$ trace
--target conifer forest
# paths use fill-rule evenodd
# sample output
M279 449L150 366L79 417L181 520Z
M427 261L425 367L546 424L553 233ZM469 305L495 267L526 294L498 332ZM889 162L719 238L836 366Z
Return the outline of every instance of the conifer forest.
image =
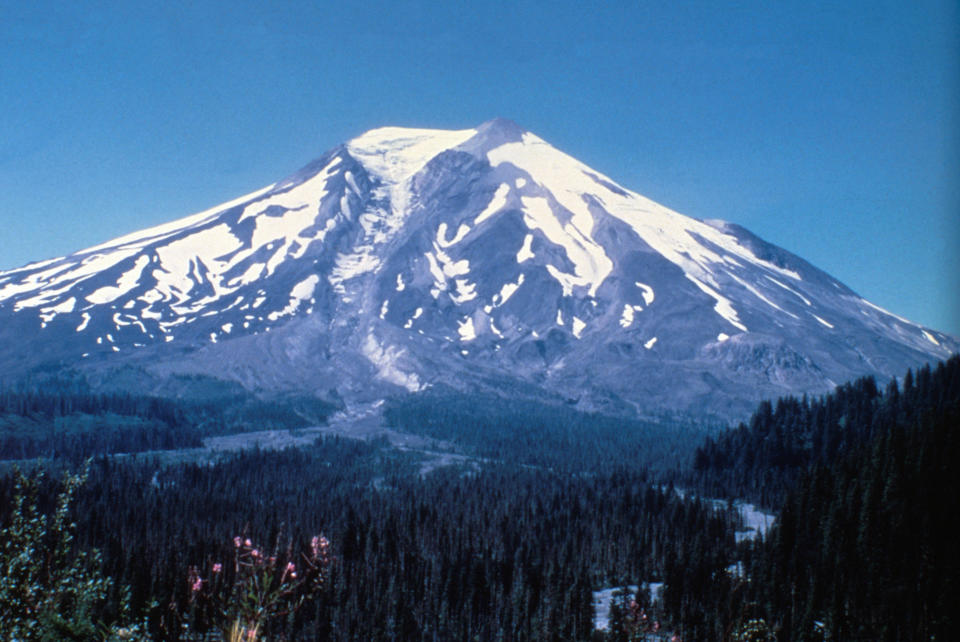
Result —
M191 456L209 436L267 429L297 430L323 421L337 409L296 400L274 405L243 398L210 405L167 399L95 394L66 385L0 391L0 638L7 640L106 639L213 640L686 640L955 640L960 599L960 510L960 356L884 384L868 377L840 386L831 395L766 401L740 426L701 426L671 418L643 422L583 413L562 405L512 402L442 390L388 402L383 415L396 433L418 438L440 450L398 447L385 438L353 439L331 434L316 436L309 445L279 450L251 449L209 457ZM749 537L738 507L747 502L777 517L770 528ZM613 595L607 620L599 621L595 595Z

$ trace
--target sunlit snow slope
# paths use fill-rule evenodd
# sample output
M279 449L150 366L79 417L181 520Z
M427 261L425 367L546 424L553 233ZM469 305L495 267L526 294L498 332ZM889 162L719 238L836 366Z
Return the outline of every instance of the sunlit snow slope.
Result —
M386 128L373 130L329 152L287 179L210 210L63 257L0 273L0 366L13 375L73 369L93 381L105 381L118 372L139 372L154 383L173 374L203 374L236 381L251 389L333 394L350 400L436 385L551 395L586 407L641 414L669 412L738 417L758 399L796 392L821 392L863 373L887 377L958 351L957 340L879 309L808 263L730 223L690 219L626 189L507 120L493 120L474 129L451 131Z

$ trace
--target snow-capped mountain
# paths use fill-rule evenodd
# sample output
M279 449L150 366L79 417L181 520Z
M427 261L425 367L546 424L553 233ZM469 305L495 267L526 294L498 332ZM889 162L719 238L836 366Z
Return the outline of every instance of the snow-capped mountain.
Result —
M439 384L465 389L478 386L510 394L551 394L586 407L643 413L669 410L734 417L748 411L758 399L798 392L821 392L860 374L891 376L958 351L958 340L883 311L810 264L732 224L689 218L632 192L506 120L498 119L472 129L451 131L386 128L372 130L331 151L284 180L212 209L66 256L0 273L0 366L8 373L74 367L94 381L126 368L160 379L174 373L204 374L235 381L255 390L305 392L359 400Z

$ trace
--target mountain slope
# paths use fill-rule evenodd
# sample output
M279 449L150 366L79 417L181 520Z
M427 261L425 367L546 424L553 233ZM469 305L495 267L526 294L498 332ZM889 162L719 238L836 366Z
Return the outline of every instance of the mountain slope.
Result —
M66 256L0 273L0 365L9 373L74 366L92 381L105 381L120 368L138 367L156 382L174 373L199 373L235 380L256 391L302 391L360 401L440 383L463 389L481 386L509 394L554 395L590 408L643 414L670 411L731 417L747 413L757 399L797 392L825 392L837 383L865 374L893 376L912 366L957 352L957 340L882 311L810 264L734 225L685 217L622 187L507 120L493 120L474 129L451 131L386 128L373 130L333 150L282 181L210 210Z

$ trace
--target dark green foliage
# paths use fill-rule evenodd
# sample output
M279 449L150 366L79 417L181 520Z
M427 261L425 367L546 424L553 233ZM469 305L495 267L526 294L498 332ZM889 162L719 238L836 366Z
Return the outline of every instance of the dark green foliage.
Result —
M40 457L78 462L95 455L199 447L206 436L266 429L294 429L322 423L335 408L322 400L297 397L271 401L257 399L251 395L239 394L212 402L176 400L125 394L95 394L77 391L68 386L47 383L42 389L0 391L0 460L29 459Z
M902 640L951 639L960 624L955 610L960 601L960 551L955 542L960 529L957 495L960 485L960 409L954 408L907 427L896 425L880 434L871 444L829 466L819 466L804 478L782 507L781 525L773 530L756 577L771 612L786 632L780 639L813 639L814 621L821 621L834 639Z
M386 408L385 417L390 424L404 431L450 442L466 454L513 463L545 467L555 471L578 472L614 469L656 471L670 470L689 457L693 447L708 430L695 424L662 422L658 423L579 411L567 406L441 390L431 390L391 401Z
M125 395L96 395L55 389L42 391L0 391L0 459L24 459L40 457L58 458L76 462L92 455L113 452L134 452L156 449L199 446L201 432L180 406L174 402L156 398Z
M706 441L695 453L693 470L680 475L675 483L698 489L708 496L745 498L771 508L779 507L785 493L795 485L802 474L815 465L829 466L843 455L860 448L895 425L913 426L928 416L941 416L960 396L960 358L956 356L932 369L928 366L906 374L901 385L892 380L882 395L874 379L865 378L840 386L831 394L816 400L784 398L774 404L763 402L748 423Z
M290 639L365 640L621 640L623 629L606 636L592 630L591 590L663 580L663 601L654 608L666 631L678 631L685 640L821 640L951 639L955 627L960 556L953 540L960 529L955 497L960 489L960 357L933 368L922 368L880 391L872 379L855 381L820 399L786 399L761 406L749 423L706 442L696 453L693 469L661 473L689 455L692 430L578 413L571 408L438 393L391 403L386 415L394 427L443 441L478 459L421 475L422 456L378 444L328 438L305 450L242 453L217 465L160 466L145 458L97 461L76 506L80 544L102 548L105 574L130 587L134 607L160 600L151 625L160 632L168 604L181 611L189 604L188 569L229 559L234 535L269 543L282 533L300 546L321 530L331 539L334 557L326 594L280 625ZM765 542L734 544L732 516L712 504L680 499L670 483L713 497L744 497L783 511ZM310 408L274 407L247 399L229 410L178 403L187 420L211 432L243 421L236 409L244 406L273 427L309 413ZM0 508L9 505L13 481L0 478ZM167 638L180 635L167 618ZM625 602L613 614L624 621Z
M708 506L649 485L636 474L573 476L514 466L492 466L478 473L449 468L418 478L418 459L383 446L331 439L307 449L277 453L246 453L215 467L187 465L159 469L150 463L97 461L76 512L84 545L96 544L104 550L105 572L130 586L135 608L153 599L185 605L188 601L187 568L230 559L233 535L271 542L281 529L300 543L321 530L332 540L334 556L327 597L304 609L288 625L297 639L432 640L587 640L592 632L591 591L597 587L659 579L669 572L662 560L685 560L697 569L673 592L694 632L708 617L695 596L712 592L707 583L729 563L734 539L728 518Z
M956 608L960 601L960 550L955 544L960 524L957 500L960 482L960 356L938 366L907 373L901 385L891 383L882 395L868 378L838 389L837 393L814 402L787 400L761 407L750 424L708 443L697 455L698 482L735 492L762 492L765 484L777 490L762 496L769 500L784 496L779 518L767 541L747 552L746 571L750 581L738 586L742 604L777 629L779 640L952 640L958 625Z
M110 621L128 616L126 592L118 592L114 580L102 574L100 554L96 551L76 550L73 545L75 524L69 522L69 510L79 487L85 482L85 475L66 473L62 486L45 485L41 472L28 478L18 472L13 476L9 510L2 515L4 522L0 532L0 637L5 640L37 641L142 639L138 626L121 626ZM49 497L52 503L49 514L41 501L41 494Z

